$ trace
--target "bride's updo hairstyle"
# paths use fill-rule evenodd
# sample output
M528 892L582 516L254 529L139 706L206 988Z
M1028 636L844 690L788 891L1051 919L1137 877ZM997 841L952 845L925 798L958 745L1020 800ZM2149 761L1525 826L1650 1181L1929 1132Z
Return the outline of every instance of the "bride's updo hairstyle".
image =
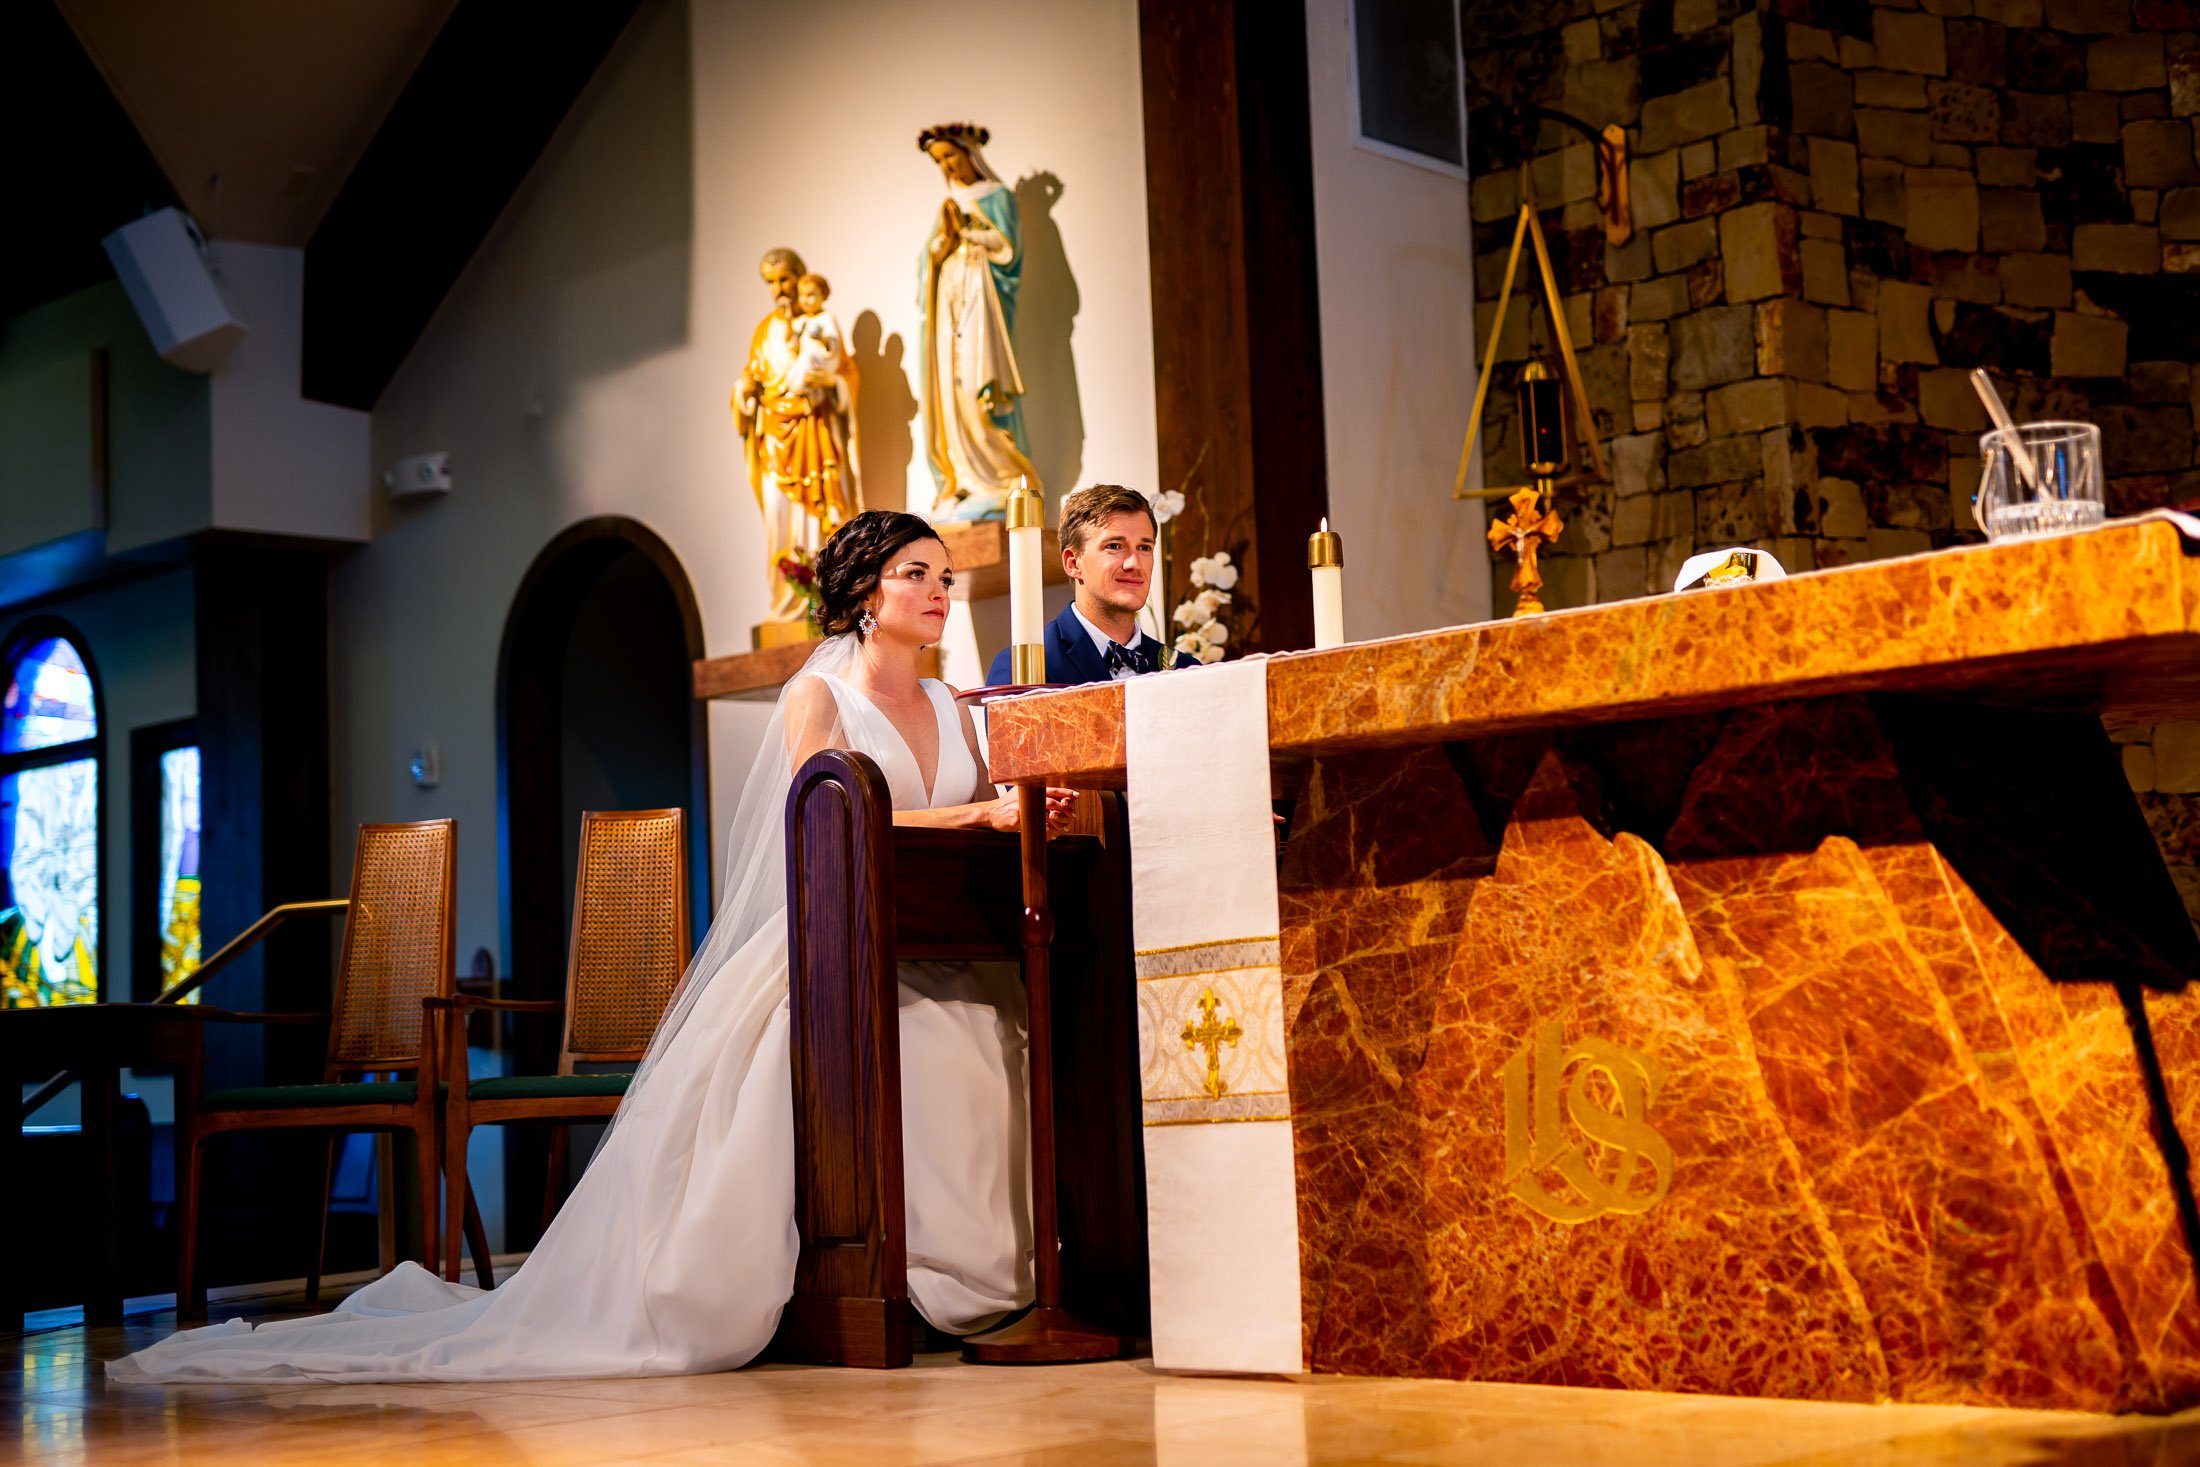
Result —
M937 538L935 527L917 515L896 511L868 510L845 522L819 551L815 564L819 598L818 623L828 637L856 631L866 598L878 586L883 569L898 551L917 540Z

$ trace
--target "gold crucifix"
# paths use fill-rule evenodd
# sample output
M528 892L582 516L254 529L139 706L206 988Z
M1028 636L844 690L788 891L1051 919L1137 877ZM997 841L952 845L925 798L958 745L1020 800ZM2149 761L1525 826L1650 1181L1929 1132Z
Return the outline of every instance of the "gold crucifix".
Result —
M1219 1059L1220 1047L1225 1043L1235 1048L1244 1031L1234 1019L1215 1020L1220 1004L1209 987L1203 990L1198 1006L1203 1019L1198 1024L1187 1020L1181 1032L1182 1041L1188 1050L1205 1047L1207 1070L1203 1088L1210 1098L1219 1100L1227 1087L1221 1075Z
M1564 525L1557 513L1543 505L1544 490L1532 487L1519 490L1510 497L1511 514L1490 524L1488 537L1494 551L1514 553L1519 563L1509 587L1519 596L1512 614L1517 617L1542 613L1544 609L1538 595L1543 583L1538 564L1540 546L1556 541Z

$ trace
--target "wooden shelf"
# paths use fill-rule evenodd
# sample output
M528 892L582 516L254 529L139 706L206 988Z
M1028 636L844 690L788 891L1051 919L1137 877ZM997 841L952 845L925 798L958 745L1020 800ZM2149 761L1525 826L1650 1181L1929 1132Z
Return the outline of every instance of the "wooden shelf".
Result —
M696 661L692 664L693 696L699 700L725 699L733 701L774 702L782 686L799 671L816 647L816 642L806 642ZM941 675L941 656L938 648L930 648L925 651L921 675L936 678Z
M973 523L950 523L937 526L938 537L947 549L958 580L953 593L956 600L981 600L1007 594L1009 587L1006 527L1001 521ZM1069 582L1061 564L1058 538L1054 529L1044 529L1042 559L1044 585L1063 585Z

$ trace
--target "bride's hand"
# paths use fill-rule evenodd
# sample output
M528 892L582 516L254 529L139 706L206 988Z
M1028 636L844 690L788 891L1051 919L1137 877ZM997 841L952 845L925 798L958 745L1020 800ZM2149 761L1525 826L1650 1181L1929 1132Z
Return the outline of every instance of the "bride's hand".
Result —
M1045 792L1045 815L1047 831L1050 835L1066 834L1078 795L1073 789L1049 788ZM1013 790L985 808L984 820L987 827L1004 833L1017 833L1020 828L1020 792Z

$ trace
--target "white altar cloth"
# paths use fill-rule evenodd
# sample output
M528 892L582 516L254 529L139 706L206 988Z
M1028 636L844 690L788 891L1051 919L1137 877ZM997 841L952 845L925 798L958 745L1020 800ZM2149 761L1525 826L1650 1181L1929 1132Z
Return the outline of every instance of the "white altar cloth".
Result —
M1248 661L1126 681L1126 748L1155 1365L1167 1369L1293 1374L1303 1369L1299 1245L1292 1127L1287 1080L1264 661Z

